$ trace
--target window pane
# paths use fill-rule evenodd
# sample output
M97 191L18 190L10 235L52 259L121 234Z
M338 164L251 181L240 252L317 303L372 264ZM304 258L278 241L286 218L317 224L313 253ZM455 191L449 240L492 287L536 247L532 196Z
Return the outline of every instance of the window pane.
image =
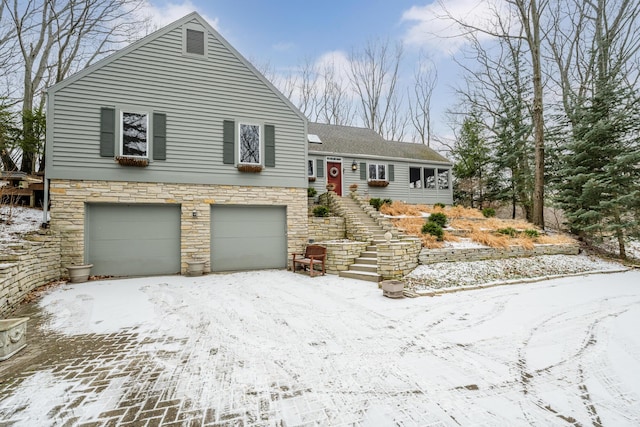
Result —
M377 175L377 165L375 164L369 164L369 179L371 180L375 180Z
M449 170L447 169L438 169L438 189L449 189Z
M430 189L434 189L436 188L435 179L435 169L429 168L424 168L424 188Z
M386 165L378 165L378 175L377 179L381 180L385 180L386 179L385 166Z
M127 156L147 156L147 114L139 113L132 113L122 112L122 138L123 144L122 151L122 155Z
M410 178L410 188L420 188L422 187L421 182L421 169L416 167L410 167L410 174L409 172Z
M314 176L313 165L314 167L314 160L308 160L308 176Z
M260 125L252 125L240 124L240 163L245 163L260 164Z

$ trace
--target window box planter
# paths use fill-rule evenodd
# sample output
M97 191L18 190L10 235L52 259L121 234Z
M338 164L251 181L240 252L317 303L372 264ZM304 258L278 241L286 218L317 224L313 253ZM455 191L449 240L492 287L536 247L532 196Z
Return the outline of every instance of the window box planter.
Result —
M0 320L0 361L6 360L26 347L26 334L28 317L24 317L20 318L16 318Z
M237 166L237 170L241 172L258 173L262 171L263 169L261 165L259 165L241 164Z
M88 264L84 265L71 265L66 267L68 271L69 277L70 282L75 283L81 283L87 281L93 264Z
M316 181L316 177L308 177L308 182L314 182Z
M372 181L368 181L368 186L373 187L386 187L390 184L389 183L388 181L376 180L370 180Z
M142 158L123 156L118 156L114 158L120 165L124 166L143 167L147 167L149 164L149 160L146 158Z

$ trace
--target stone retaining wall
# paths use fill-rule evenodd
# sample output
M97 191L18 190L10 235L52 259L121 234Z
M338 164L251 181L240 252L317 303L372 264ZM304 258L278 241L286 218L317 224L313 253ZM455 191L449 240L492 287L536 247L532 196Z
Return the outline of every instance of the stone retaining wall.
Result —
M414 270L418 265L418 258L422 247L420 239L416 238L406 238L399 242L377 243L377 272L384 280L393 279L399 279Z
M309 239L316 241L337 240L345 238L345 220L341 217L309 217Z
M19 305L30 291L37 287L60 277L60 237L50 232L43 231L28 235L19 243L3 245L0 257L0 317L5 317Z
M368 243L355 241L342 241L338 242L317 242L327 248L327 258L325 264L326 272L330 274L339 274L339 272L348 270L349 266L354 263L356 258L359 257L362 252L366 250Z
M463 248L429 249L425 248L420 251L419 258L420 264L429 264L441 262L472 261L479 261L484 260L534 256L541 255L556 255L560 254L575 255L579 254L579 246L576 244L546 244L542 245L537 245L531 250L523 248L519 246L512 246L508 248Z

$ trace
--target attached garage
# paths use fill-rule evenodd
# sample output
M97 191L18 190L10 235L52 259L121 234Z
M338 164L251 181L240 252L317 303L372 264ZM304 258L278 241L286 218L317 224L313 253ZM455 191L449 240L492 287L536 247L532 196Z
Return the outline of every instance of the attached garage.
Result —
M286 268L287 262L287 243L286 206L250 206L228 205L212 205L211 210L211 271L231 271L276 268Z
M92 275L135 276L167 274L180 274L180 216L181 210L179 205L115 204L87 204L85 220L85 259L93 264Z

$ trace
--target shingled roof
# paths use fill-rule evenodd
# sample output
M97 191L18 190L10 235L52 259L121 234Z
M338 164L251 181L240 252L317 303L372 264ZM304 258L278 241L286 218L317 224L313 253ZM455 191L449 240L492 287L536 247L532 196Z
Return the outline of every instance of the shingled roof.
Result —
M388 141L371 129L346 126L332 125L308 122L308 133L319 136L322 143L309 143L309 152L321 152L336 155L364 155L394 158L451 163L450 161L433 150L422 144Z

